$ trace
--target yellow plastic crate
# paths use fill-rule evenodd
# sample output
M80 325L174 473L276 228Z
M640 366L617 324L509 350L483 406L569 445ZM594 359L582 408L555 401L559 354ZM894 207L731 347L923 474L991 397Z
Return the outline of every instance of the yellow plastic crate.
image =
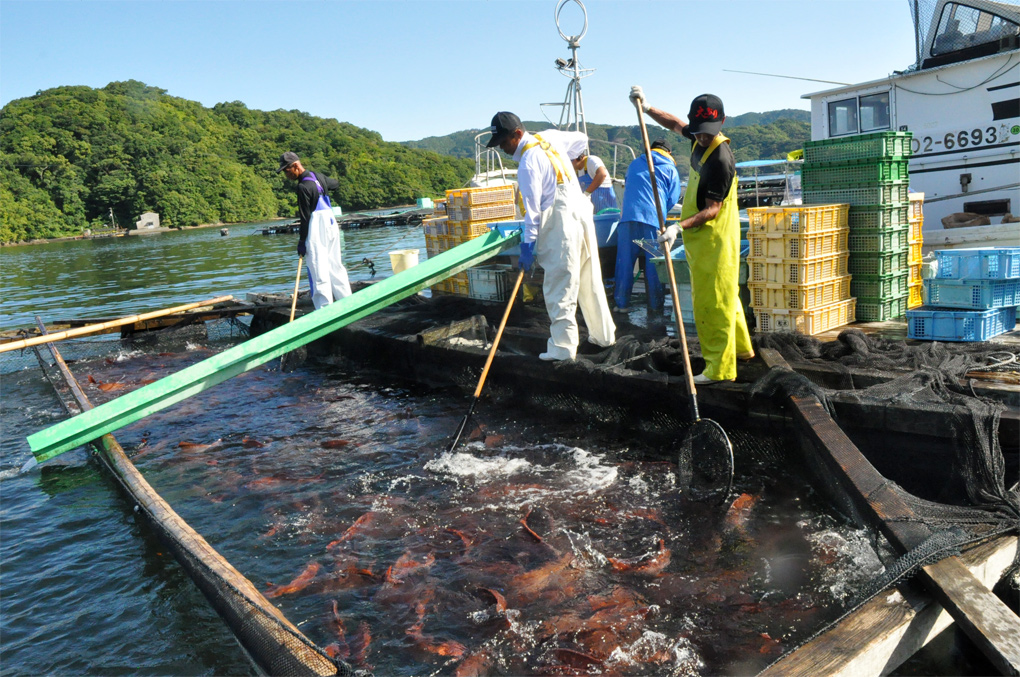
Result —
M908 229L908 244L920 244L923 240L923 218L920 218L908 221L909 228Z
M919 242L908 244L908 252L907 265L910 266L922 264L922 242L918 241Z
M758 309L775 309L810 310L848 299L850 295L850 275L812 284L798 285L767 283L747 283L751 298L751 307Z
M910 286L920 285L924 282L921 273L922 264L915 264L910 266L909 267L909 272L907 284Z
M433 213L437 216L445 216L447 213L447 199L438 199L433 202Z
M749 274L748 283L809 284L829 280L847 275L848 254L839 254L811 259L791 260L748 257Z
M749 226L749 233L792 233L807 234L848 227L849 204L832 204L828 205L794 206L790 207L762 207L748 208Z
M923 219L923 209L924 193L909 193L908 196L909 204L910 208L908 214L908 220Z
M473 188L463 189L462 200L461 205L473 206L493 203L508 202L514 202L514 187L511 185L500 186Z
M923 305L923 284L908 285L908 296L907 309L918 307Z
M758 233L748 232L750 250L749 255L757 257L791 259L803 259L848 252L848 242L849 228L843 228L807 234L774 232Z
M472 206L467 205L451 207L448 214L452 220L467 222L488 222L505 219L512 219L516 217L516 206L512 201Z
M794 332L806 335L814 335L855 321L856 298L851 298L812 310L762 309L753 309L757 324L756 332Z

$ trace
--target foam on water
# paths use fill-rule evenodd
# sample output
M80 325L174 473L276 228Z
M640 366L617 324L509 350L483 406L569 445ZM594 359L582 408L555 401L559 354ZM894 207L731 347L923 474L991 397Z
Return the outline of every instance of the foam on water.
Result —
M471 478L480 483L484 483L512 476L533 467L527 460L516 458L496 457L482 458L466 452L459 452L453 453L447 452L425 464L425 469L436 474L445 474L460 478Z

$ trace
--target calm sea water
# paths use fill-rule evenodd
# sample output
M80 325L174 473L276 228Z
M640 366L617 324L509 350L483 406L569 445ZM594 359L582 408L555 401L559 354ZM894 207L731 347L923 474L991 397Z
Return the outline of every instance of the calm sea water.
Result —
M733 507L709 508L677 494L670 465L647 461L639 442L611 438L569 422L483 404L475 418L486 425L452 455L444 451L467 406L462 392L428 390L368 371L350 372L325 364L306 364L287 374L268 364L118 431L115 435L157 492L320 646L358 647L363 627L373 636L363 664L381 674L450 674L466 663L486 674L516 674L572 668L616 673L684 675L755 672L839 610L856 587L882 568L868 536L827 515L808 487L766 465L740 468ZM24 357L0 358L2 434L0 441L0 674L252 674L232 636L199 592L84 450L74 450L28 472L19 472L30 456L24 437L66 417L38 367ZM3 328L31 325L36 313L49 320L137 313L225 294L293 289L296 237L252 235L261 225L231 226L228 238L213 228L139 238L68 242L0 250ZM184 368L241 339L225 334L146 350L107 340L78 350L71 368L96 404ZM387 250L424 247L419 229L384 228L346 233L345 261L374 258L380 276L389 274ZM351 264L351 279L370 279L368 268Z

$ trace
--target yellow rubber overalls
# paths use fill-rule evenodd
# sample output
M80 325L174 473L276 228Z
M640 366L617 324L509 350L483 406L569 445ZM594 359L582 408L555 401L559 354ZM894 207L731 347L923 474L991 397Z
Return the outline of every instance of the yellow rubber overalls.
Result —
M589 341L600 346L609 346L615 342L615 330L602 281L591 202L582 196L578 183L572 180L572 167L549 143L536 134L535 140L524 147L524 153L537 146L544 152L556 172L557 182L553 204L542 213L535 249L536 262L544 269L543 293L550 320L550 337L547 343L547 351L540 356L544 359L564 360L575 358L579 340L576 312L579 306L589 333Z
M704 375L713 380L730 380L736 378L736 355L753 351L739 294L740 237L737 198L737 179L735 175L732 184L717 216L700 227L681 231L691 275L692 297L695 324L702 354L706 364ZM696 199L701 175L692 168L681 212L681 221L699 212ZM701 168L721 143L730 141L719 133L702 155ZM695 153L701 147L695 146Z

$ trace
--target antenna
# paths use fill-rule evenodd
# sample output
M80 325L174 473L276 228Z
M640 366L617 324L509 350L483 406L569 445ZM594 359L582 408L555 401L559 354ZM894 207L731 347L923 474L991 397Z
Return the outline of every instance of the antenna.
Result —
M724 72L728 72L759 75L762 76L792 79L824 83L840 85L850 85L851 83L832 81L784 75L761 73L738 70L722 69Z
M571 51L571 59L557 58L554 63L557 70L565 76L570 78L563 103L539 104L543 106L561 106L560 118L557 127L561 129L570 129L572 124L574 131L582 131L587 135L586 123L581 92L580 80L594 73L595 69L581 68L577 54L581 39L585 36L588 26L588 19L586 10L581 0L560 0L555 11L554 18L559 34L567 43ZM567 36L560 27L560 14L564 6L571 1L575 2L581 9L583 16L583 25L580 34Z

